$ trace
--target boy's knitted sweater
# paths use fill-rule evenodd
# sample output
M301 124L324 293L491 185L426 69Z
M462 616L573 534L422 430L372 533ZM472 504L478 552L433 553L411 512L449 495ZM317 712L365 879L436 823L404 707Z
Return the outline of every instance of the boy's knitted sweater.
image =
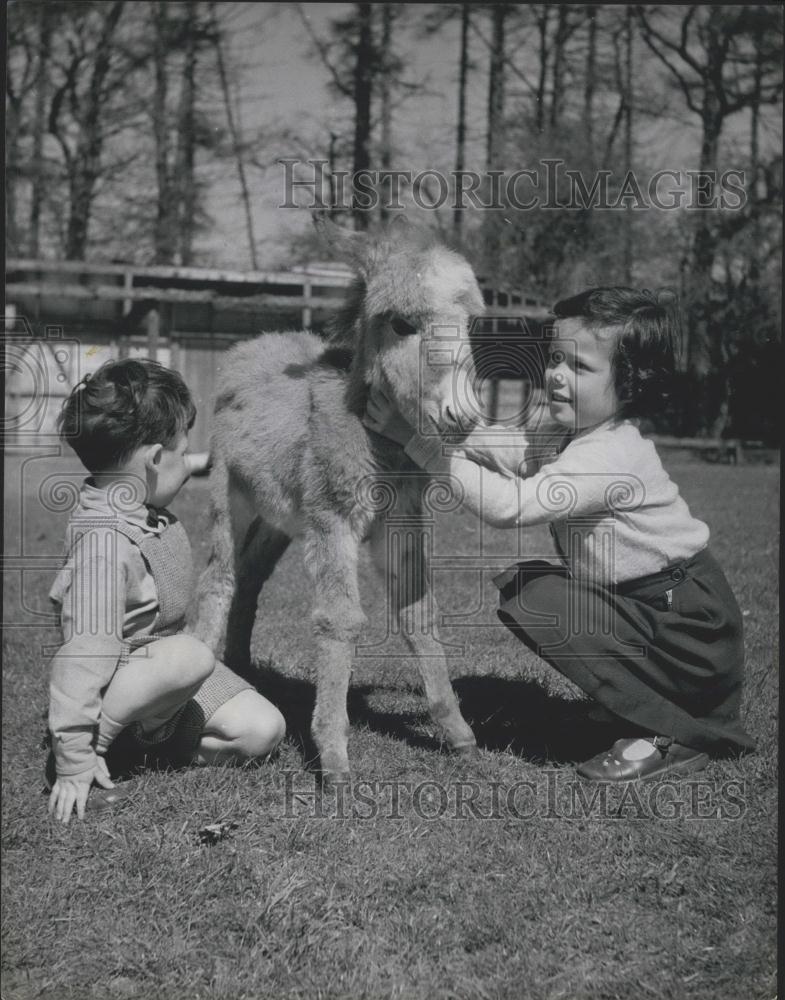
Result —
M550 523L556 545L574 575L601 584L619 583L660 571L669 565L690 558L706 547L710 535L707 525L692 516L675 483L666 474L653 443L643 438L634 422L610 420L575 436L560 452L553 433L521 431L519 448L498 450L469 441L467 447L450 449L437 438L414 434L405 451L420 466L434 473L448 473L460 482L466 505L486 522L501 528Z

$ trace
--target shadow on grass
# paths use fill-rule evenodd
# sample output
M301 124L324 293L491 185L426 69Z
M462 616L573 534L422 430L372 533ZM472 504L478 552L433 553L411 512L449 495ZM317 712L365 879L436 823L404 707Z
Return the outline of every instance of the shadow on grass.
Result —
M588 703L555 698L531 680L488 677L464 677L455 680L453 684L465 718L472 727L480 749L511 752L533 761L568 762L585 759L609 747L614 739L631 735L630 728L598 723L587 717ZM315 701L315 685L310 681L285 675L268 663L259 663L252 680L261 692L278 707L286 718L288 732L300 742L305 761L312 765L319 757L310 734L310 724ZM360 685L349 688L348 707L350 721L355 724L365 724L373 731L402 741L411 747L437 751L441 741L422 732L422 726L430 723L424 696L421 710L381 711L371 706L369 698L379 690L376 686Z
M453 685L459 698L464 715L474 731L479 746L488 750L512 752L531 760L560 763L584 760L608 748L615 739L631 735L630 726L619 720L619 725L599 723L587 717L591 702L568 700L550 695L539 685L531 680L488 677L463 677L455 680Z

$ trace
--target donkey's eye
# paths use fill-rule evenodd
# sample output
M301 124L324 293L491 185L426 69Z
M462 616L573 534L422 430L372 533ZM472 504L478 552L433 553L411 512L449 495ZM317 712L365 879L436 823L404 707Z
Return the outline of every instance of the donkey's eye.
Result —
M399 316L393 316L390 320L390 324L394 332L401 337L406 337L416 335L417 331L416 327L401 317Z

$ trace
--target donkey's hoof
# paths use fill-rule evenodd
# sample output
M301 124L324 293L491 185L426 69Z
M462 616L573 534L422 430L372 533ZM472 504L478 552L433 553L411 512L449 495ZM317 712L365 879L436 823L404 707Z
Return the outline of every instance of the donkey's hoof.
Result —
M479 758L479 751L476 744L472 743L454 747L452 751L455 755L467 760L471 760Z

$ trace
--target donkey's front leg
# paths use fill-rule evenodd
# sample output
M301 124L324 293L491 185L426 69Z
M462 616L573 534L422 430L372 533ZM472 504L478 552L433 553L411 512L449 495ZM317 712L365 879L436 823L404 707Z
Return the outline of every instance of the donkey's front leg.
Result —
M355 645L366 622L361 606L357 576L358 540L347 521L335 516L320 518L319 524L312 523L305 537L305 565L314 583L315 599L312 620L317 647L316 680L316 703L311 726L312 736L319 752L322 781L328 783L349 780L350 774L347 747L349 726L347 710L347 696Z
M476 741L473 733L461 714L458 701L449 678L448 663L439 635L437 623L438 609L430 587L427 560L428 536L426 527L414 521L395 530L395 545L382 524L372 538L374 558L377 567L387 578L390 609L397 617L402 632L417 660L431 716L440 727L451 749L465 755L476 754Z

